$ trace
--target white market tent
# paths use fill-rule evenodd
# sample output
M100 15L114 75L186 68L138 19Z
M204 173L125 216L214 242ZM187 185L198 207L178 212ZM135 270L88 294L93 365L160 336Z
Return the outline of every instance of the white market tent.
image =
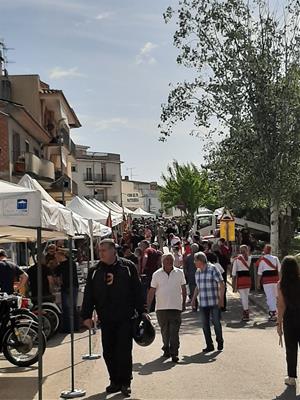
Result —
M42 330L42 278L41 259L42 253L41 244L42 238L49 231L43 227L41 192L0 180L0 235L5 235L5 230L7 234L5 242L14 242L16 237L22 237L26 241L34 239L37 241L38 255L38 313L39 317L38 338L39 353L38 366L38 384L39 398L42 399L43 370L42 366L43 362L42 339L43 335ZM67 234L68 224L61 234ZM71 275L73 270L70 267ZM71 307L72 310L72 302Z
M71 210L81 216L88 219L94 219L95 221L99 221L104 224L106 223L107 217L108 214L97 209L84 199L77 196L72 199L72 200L67 206L69 210Z
M126 207L124 207L124 210L126 214L130 215L134 212L133 211Z
M15 242L20 242L35 241L37 237L36 227L43 228L42 233L42 239L47 240L54 238L62 238L69 234L74 233L66 218L64 217L65 225L63 230L59 230L59 227L53 224L46 213L43 219L41 194L39 191L28 188L3 181L0 181L0 243Z
M120 214L122 213L123 215L123 211L121 207L120 206L109 201L105 201L107 202L103 202L104 205L112 211L114 211L116 213Z
M155 218L157 217L153 214L147 212L141 208L136 209L132 214L132 217L135 218Z
M123 208L120 206L115 202L108 201L104 203L107 207L116 212L119 213L131 214L134 212L126 207L123 207Z
M48 229L58 230L70 236L80 235L97 236L106 236L111 233L111 229L92 219L92 217L88 218L82 216L70 210L61 204L55 201L37 181L28 175L26 174L20 179L19 184L25 187L40 191L42 202L42 227Z
M117 213L111 210L103 203L98 201L99 200L93 199L89 200L85 199L89 204L97 210L101 211L101 212L105 213L106 219L111 211L112 225L114 227L122 223L123 221L123 215L119 213Z
M41 227L41 214L40 210L41 206L41 196L39 192L4 181L0 180L0 216L1 236L6 226L17 226L27 228Z

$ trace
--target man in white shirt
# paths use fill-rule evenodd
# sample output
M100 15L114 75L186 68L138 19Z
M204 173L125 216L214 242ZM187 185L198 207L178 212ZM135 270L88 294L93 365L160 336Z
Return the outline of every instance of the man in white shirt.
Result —
M269 321L276 321L277 319L276 311L277 305L276 306L277 292L277 284L279 280L279 274L281 267L279 259L271 254L272 250L271 245L267 244L264 248L263 255L257 262L258 267L257 276L258 277L257 284L257 288L259 289L262 283L266 295L267 303L269 310Z
M162 259L162 263L163 267L153 273L150 289L148 293L147 304L149 311L154 297L156 295L156 309L157 319L161 329L163 344L164 357L172 357L172 361L177 363L179 361L178 352L180 344L179 337L179 331L181 324L181 312L185 310L186 294L186 283L183 271L180 269L174 267L174 258L172 254L165 254Z

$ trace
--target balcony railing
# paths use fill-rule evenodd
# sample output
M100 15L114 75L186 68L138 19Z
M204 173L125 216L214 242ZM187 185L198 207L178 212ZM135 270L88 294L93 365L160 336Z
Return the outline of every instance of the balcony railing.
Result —
M64 147L68 149L69 154L76 158L76 146L75 144L70 137L70 136L66 131L62 131L59 137L53 138L51 142L44 145L45 147L49 146L53 147L58 146L60 146L60 141L62 138L62 143Z
M104 174L93 174L85 173L83 176L83 178L84 182L101 183L111 183L116 182L116 175Z
M33 175L38 178L46 179L52 181L55 179L55 172L54 165L51 161L44 159L40 158L35 154L29 152L19 153L13 152L12 158L13 162L13 173L17 175L22 175L26 173Z

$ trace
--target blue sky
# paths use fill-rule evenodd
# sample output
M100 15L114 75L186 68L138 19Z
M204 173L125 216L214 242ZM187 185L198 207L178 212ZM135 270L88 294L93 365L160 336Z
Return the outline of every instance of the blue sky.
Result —
M203 141L188 135L191 126L179 126L175 134L165 143L158 142L159 132L158 127L160 112L160 106L167 98L170 82L176 82L189 77L189 71L176 65L177 50L173 47L172 40L174 25L164 23L162 15L168 5L176 6L178 0L0 0L0 38L4 38L7 46L16 49L9 52L9 59L16 62L8 65L9 74L25 74L36 73L53 88L62 89L76 112L82 124L82 128L71 131L73 139L76 143L89 145L93 151L120 153L123 161L123 175L130 174L128 168L133 168L133 178L140 180L159 180L168 163L175 159L181 162L191 161L200 164L203 160Z

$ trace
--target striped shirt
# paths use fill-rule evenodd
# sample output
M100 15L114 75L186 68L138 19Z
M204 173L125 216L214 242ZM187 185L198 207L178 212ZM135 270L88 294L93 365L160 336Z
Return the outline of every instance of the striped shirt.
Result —
M205 269L201 273L201 269L197 269L195 276L196 284L199 291L198 299L200 307L210 307L218 305L219 301L219 288L218 284L223 281L222 275L214 265L210 263L208 263Z

